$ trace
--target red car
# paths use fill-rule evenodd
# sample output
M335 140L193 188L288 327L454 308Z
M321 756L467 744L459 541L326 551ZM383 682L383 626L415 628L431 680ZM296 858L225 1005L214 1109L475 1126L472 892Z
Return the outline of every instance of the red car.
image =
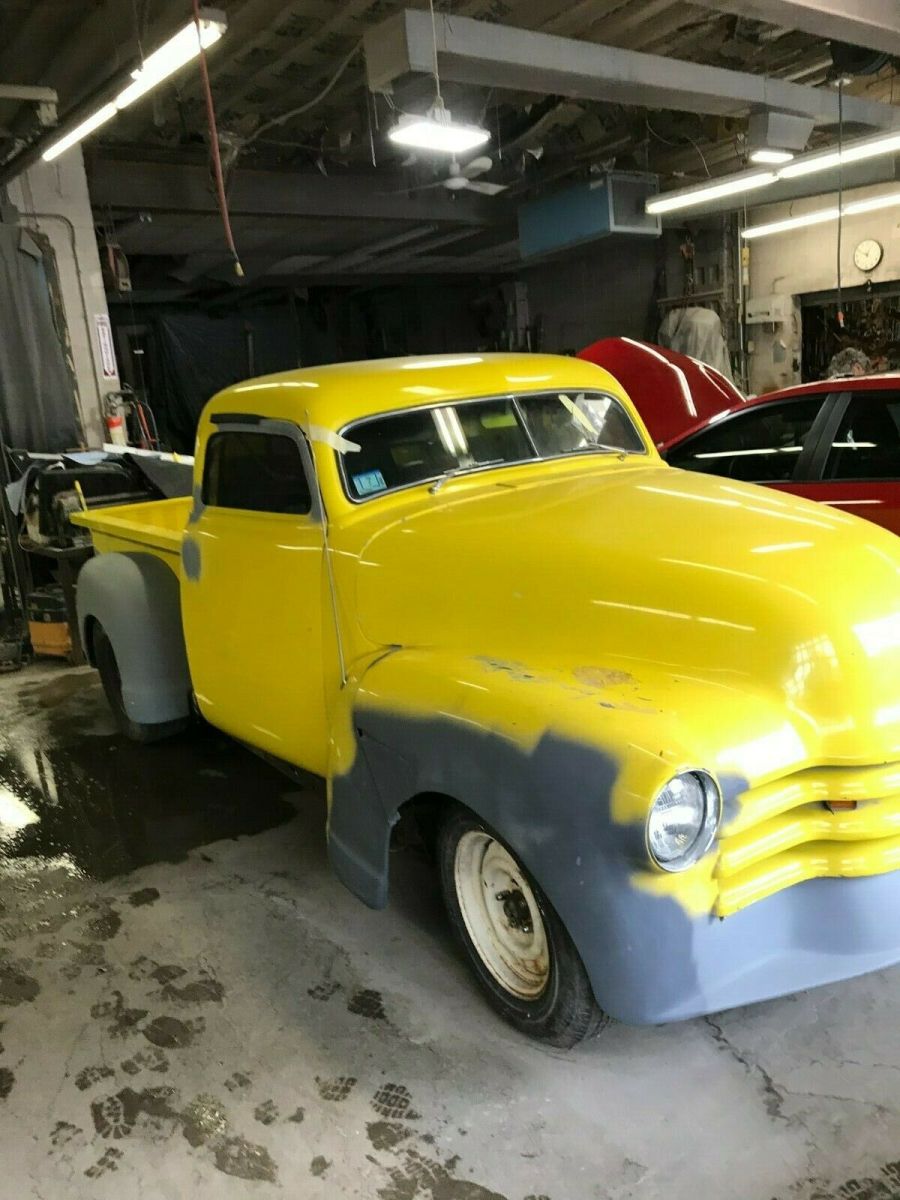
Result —
M607 338L581 350L579 357L598 363L614 374L633 400L664 457L673 466L770 486L848 511L900 534L900 374L835 379L799 385L746 400L720 373L684 355L627 338Z

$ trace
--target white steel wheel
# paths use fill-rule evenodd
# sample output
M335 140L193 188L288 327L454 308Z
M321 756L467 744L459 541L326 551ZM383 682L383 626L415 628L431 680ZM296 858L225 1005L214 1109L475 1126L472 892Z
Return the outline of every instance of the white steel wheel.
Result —
M497 983L510 994L524 1001L537 1000L547 988L551 970L551 958L545 923L534 893L515 860L502 844L482 829L470 829L461 836L456 846L454 862L454 882L459 909L472 944L483 964Z

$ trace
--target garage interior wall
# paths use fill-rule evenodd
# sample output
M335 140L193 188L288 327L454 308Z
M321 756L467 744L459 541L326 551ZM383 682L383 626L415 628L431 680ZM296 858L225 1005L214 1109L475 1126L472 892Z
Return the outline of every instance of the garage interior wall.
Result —
M832 222L751 241L750 298L759 298L773 294L802 295L836 288L838 223ZM844 218L841 242L841 275L843 288L856 288L870 280L876 284L900 279L900 209L890 208ZM802 339L800 304L794 305L792 322L782 327L750 327L748 332L754 346L750 355L750 387L755 394L800 382L799 364ZM824 195L759 209L751 213L747 225L759 224L826 208L837 202L834 196ZM885 253L876 270L864 274L853 264L854 248L866 237L880 241ZM896 182L845 192L845 202L897 192Z
M538 266L523 269L521 276L527 284L531 322L542 326L541 349L548 352L574 352L604 336L626 336L655 340L658 324L654 293L659 247L657 238L609 238Z

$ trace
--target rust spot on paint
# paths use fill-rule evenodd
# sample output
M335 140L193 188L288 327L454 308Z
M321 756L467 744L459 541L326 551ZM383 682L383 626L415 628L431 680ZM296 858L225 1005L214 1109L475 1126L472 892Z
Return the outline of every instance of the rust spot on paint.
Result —
M633 676L628 672L622 670L592 666L583 666L573 669L573 675L578 681L591 687L599 688L622 685L635 682Z

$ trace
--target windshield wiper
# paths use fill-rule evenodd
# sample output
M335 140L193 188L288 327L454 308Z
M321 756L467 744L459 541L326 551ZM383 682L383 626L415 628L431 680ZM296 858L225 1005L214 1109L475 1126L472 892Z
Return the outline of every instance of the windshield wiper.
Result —
M498 458L493 460L481 461L474 461L470 464L457 466L448 470L433 482L429 488L429 494L435 494L451 479L456 476L484 468L504 463L506 459Z
M456 467L446 471L431 484L429 488L429 494L435 494L452 478L457 475L462 473L472 468Z
M601 443L594 442L563 452L566 454L573 454L587 452L596 452L606 454L614 454L622 458L626 457L627 453L623 448Z

